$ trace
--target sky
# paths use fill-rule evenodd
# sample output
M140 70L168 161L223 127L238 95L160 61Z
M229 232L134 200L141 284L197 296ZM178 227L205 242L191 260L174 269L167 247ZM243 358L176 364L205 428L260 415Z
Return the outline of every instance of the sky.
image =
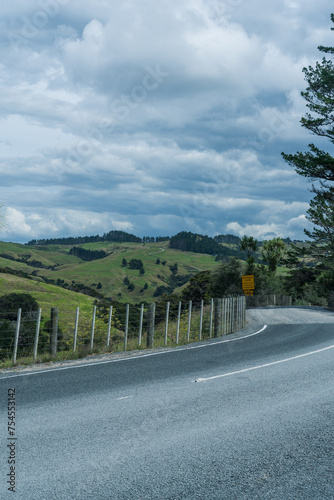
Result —
M0 232L1 241L27 242L32 239L102 234L112 230L122 230L141 236L171 236L183 230L212 236L222 234L249 235L261 240L276 237L306 239L303 230L312 226L305 216L312 196L310 182L297 174L281 157L281 152L305 151L310 141L329 151L328 145L301 127L300 119L308 109L299 93L307 88L302 69L323 58L317 46L334 44L331 17L332 1L295 0L146 0L14 0L0 3L0 199L7 224Z

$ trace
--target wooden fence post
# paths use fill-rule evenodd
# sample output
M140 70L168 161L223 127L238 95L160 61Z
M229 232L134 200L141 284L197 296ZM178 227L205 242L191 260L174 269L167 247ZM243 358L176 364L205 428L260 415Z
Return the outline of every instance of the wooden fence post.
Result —
M189 344L190 338L191 323L192 311L192 300L189 301L188 316L188 320L187 337L187 341Z
M148 321L147 342L147 347L153 347L154 342L154 338L155 318L155 307L156 307L155 303L151 303L153 304L149 304L148 311Z
M223 299L225 303L225 324L224 333L226 336L229 332L229 301L228 297L226 297Z
M58 308L51 308L51 316L50 337L50 351L52 355L52 356L56 356L57 352L58 329Z
M232 301L232 297L230 297L228 298L229 310L229 334L232 333L232 326L233 316Z
M90 347L90 351L93 351L94 341L95 326L96 312L96 306L94 306L93 309L92 321L91 332Z
M79 320L79 307L76 308L75 326L74 332L73 347L73 352L75 352L76 351L77 343L78 324Z
M141 345L142 337L143 322L144 308L144 304L141 304L140 321L139 330L138 343L139 347Z
M199 331L199 339L201 342L202 338L203 320L204 308L204 300L201 300L200 320Z
M211 299L210 317L210 330L209 335L210 339L212 338L213 326L213 313L214 305L214 301L215 300Z
M108 323L107 335L106 346L109 347L110 343L111 325L113 309L113 306L110 306L109 312Z
M18 346L19 333L20 329L21 317L21 308L19 308L18 311L17 316L17 320L15 336L14 344L13 359L13 364L17 363L16 362Z
M38 312L35 337L33 355L33 363L37 362L36 361L38 348L39 332L40 330L41 314L41 307L40 309L39 307Z
M180 343L179 342L179 336L180 326L181 314L182 302L179 302L178 307L178 314L177 323L176 340L176 344Z
M219 337L221 324L221 299L215 299L214 302L214 338L215 338Z
M164 345L167 346L168 334L168 330L169 316L170 306L170 302L167 302L166 309L166 315L165 328L165 332Z
M129 304L126 304L126 311L125 326L124 343L124 351L126 351L127 347L128 334L129 320L129 308L130 308Z

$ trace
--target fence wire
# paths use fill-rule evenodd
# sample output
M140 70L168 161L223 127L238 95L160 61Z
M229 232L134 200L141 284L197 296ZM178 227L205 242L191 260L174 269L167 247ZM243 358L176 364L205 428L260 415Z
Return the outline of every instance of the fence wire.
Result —
M158 303L154 305L142 304L138 305L120 304L108 307L94 306L92 311L82 311L78 308L69 314L55 309L48 311L27 311L23 310L13 311L0 311L0 360L11 359L15 362L17 358L32 357L34 362L43 360L43 356L55 356L62 352L66 358L66 353L82 357L91 353L112 352L139 349L151 347L174 346L204 340L238 331L245 326L245 313L246 305L244 296L233 296L220 299L213 299L208 302L176 302Z

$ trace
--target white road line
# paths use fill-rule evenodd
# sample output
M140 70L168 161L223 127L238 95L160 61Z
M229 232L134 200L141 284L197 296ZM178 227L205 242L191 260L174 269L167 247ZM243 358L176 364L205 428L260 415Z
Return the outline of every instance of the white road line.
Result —
M135 396L127 396L123 397L117 398L118 402L120 400L130 399L128 398L132 398Z
M230 376L238 374L271 366L287 362L305 357L317 354L334 348L334 345L331 346L299 355L293 357L287 358L273 362L244 369L236 371L218 375L205 378L199 378L193 382L203 382L216 379Z
M124 361L135 360L153 356L158 355L172 353L182 351L207 347L210 347L214 345L242 340L256 335L264 331L268 327L265 325L257 332L240 337L232 339L228 339L215 342L210 342L194 346L186 346L181 348L177 348L157 352L153 352L141 355L109 360L78 364L54 368L46 369L41 369L37 371L28 372L11 374L7 376L1 377L0 375L0 381L6 379L34 375L42 373L47 373L66 370L78 368L82 368L99 365L118 362Z

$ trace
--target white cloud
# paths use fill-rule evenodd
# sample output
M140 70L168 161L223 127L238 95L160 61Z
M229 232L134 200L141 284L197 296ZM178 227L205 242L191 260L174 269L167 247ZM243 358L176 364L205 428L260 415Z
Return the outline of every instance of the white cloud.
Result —
M0 41L1 67L0 171L2 182L0 200L10 207L11 227L7 229L6 237L16 239L106 231L115 228L127 229L141 235L174 233L184 229L211 234L248 229L262 235L275 233L302 236L304 216L310 196L308 183L283 162L279 153L302 150L311 139L298 123L307 108L299 93L305 86L301 69L320 58L316 45L331 43L330 21L331 3L327 0L320 5L310 0L268 2L264 0L249 2L206 0L181 0L177 3L130 0L126 2L81 0L62 1L44 25L35 27L41 5L15 0L0 6L2 34ZM22 38L18 46L7 36L14 33ZM29 23L31 34L26 36Z
M6 226L2 231L6 234L20 234L24 237L30 234L31 230L31 226L27 224L24 214L13 208L7 207L5 216Z

